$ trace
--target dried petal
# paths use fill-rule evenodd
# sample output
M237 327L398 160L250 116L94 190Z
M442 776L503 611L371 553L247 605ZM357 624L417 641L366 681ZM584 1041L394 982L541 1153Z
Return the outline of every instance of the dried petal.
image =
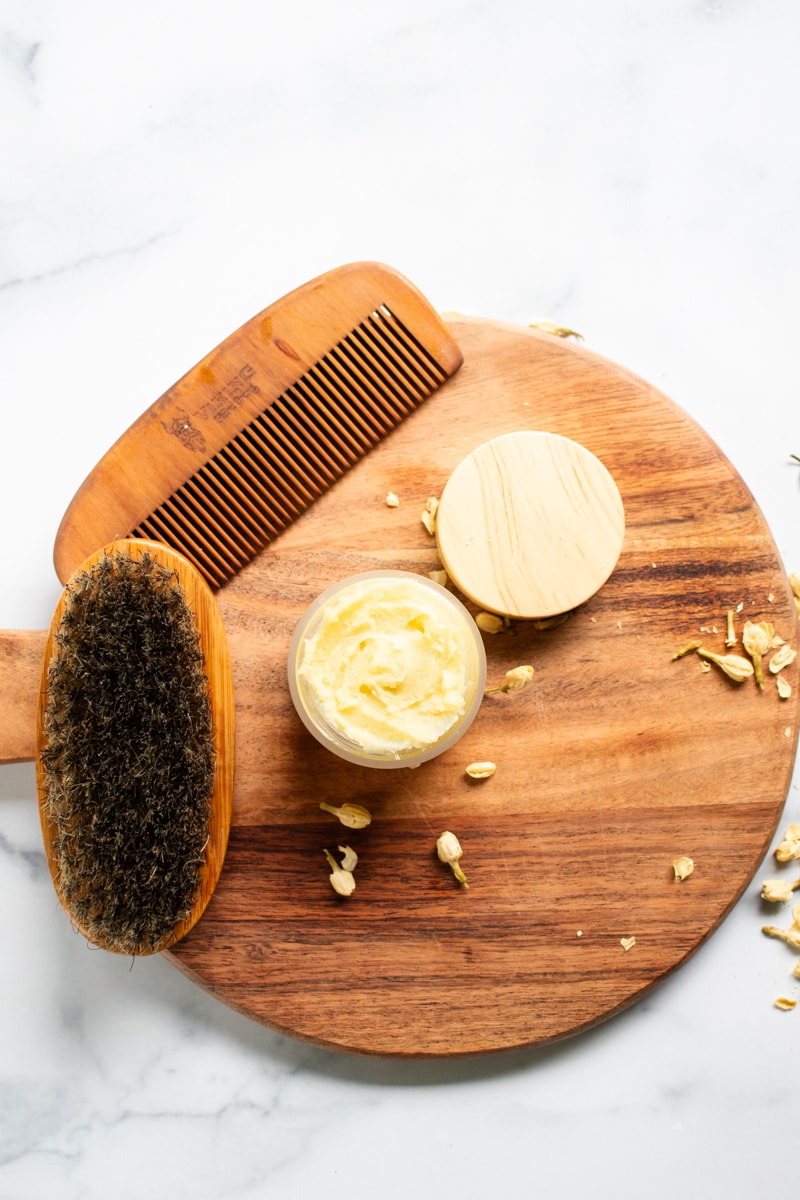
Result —
M494 614L482 611L476 615L475 620L478 627L482 632L490 634L496 634L502 631L504 624L503 618Z
M787 643L783 643L769 661L769 671L775 674L781 671L784 667L791 664L796 659L796 651Z
M766 925L762 927L762 932L771 937L785 941L788 945L800 950L800 930L786 929L772 925Z
M438 570L433 570L428 573L430 579L437 583L442 587L446 587L449 581L446 570L442 569L436 569Z
M679 880L684 880L694 871L694 862L692 858L688 856L681 856L673 862L674 877Z
M484 779L489 777L495 773L496 769L496 764L490 761L471 763L466 769L466 774L473 779Z
M456 878L465 888L469 886L465 875L458 864L463 852L459 840L451 831L445 831L438 837L436 845L437 855L440 861L450 866Z
M796 962L792 973L795 978L800 978L800 960L800 959Z
M620 943L624 951L628 951L635 946L636 942L636 938L632 936L630 937L624 937L620 939Z
M760 688L764 687L762 668L762 657L769 652L771 642L775 632L773 625L764 621L757 623L746 621L742 631L742 644L753 660L756 682Z
M733 655L718 655L706 650L701 645L697 650L698 654L717 665L727 675L736 682L742 682L746 679L752 677L754 673L754 668L752 664L741 656Z
M370 811L359 805L347 803L337 807L324 802L320 802L319 808L337 817L340 822L348 828L357 829L363 828L369 825L372 819Z
M354 877L350 871L343 868L338 864L326 848L323 852L331 868L330 881L333 888L339 895L346 896L350 896L354 891L356 886Z
M395 508L398 507L400 502L398 496L394 492L390 491L386 494L385 503L387 507Z
M793 883L777 879L770 879L762 882L761 898L770 903L785 903L790 901L793 893L800 885L800 878Z
M775 850L775 856L779 861L784 862L794 859L800 859L800 824L796 823L790 823L783 835L782 841Z
M343 856L341 864L342 870L352 872L358 864L358 857L355 851L348 845L343 846L339 845L338 849Z
M431 497L427 499L425 509L421 515L422 522L426 530L431 536L435 535L436 529L436 518L439 502L438 498Z
M794 999L782 996L775 999L775 1007L784 1011L791 1011L796 1007L797 1001Z
M795 598L800 598L800 576L793 573L788 576L791 589Z
M793 691L791 685L783 675L778 675L776 679L776 685L778 694L781 699L789 699Z

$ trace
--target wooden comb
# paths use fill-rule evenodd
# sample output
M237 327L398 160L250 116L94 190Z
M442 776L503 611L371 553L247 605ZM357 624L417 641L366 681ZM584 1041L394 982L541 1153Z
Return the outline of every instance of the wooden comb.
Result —
M463 357L451 334L423 295L407 279L380 263L356 263L334 270L298 288L245 323L158 399L105 454L73 498L57 533L53 561L62 584L95 549L120 538L143 538L166 544L185 556L214 589L220 586L248 562L460 367Z

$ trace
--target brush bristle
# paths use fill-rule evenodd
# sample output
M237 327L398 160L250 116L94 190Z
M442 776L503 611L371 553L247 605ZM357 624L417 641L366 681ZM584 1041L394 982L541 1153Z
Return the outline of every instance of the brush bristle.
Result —
M113 553L76 578L69 587L48 674L41 760L45 786L43 811L52 826L57 888L77 926L104 947L132 955L156 950L190 912L197 893L208 835L215 764L208 685L194 617L174 573L145 554L140 560Z

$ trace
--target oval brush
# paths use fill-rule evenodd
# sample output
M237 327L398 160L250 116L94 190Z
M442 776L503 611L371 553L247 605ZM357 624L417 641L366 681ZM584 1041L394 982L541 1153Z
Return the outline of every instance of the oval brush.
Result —
M55 889L74 926L92 943L111 951L133 955L155 953L179 941L200 918L218 882L230 830L233 784L233 694L225 631L212 592L188 560L159 543L128 539L112 542L89 557L69 580L56 609L46 641L37 714L37 786L45 851Z

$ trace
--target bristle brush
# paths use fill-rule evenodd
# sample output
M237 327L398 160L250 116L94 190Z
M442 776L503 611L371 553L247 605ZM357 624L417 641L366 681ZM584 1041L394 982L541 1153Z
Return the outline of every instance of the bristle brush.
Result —
M422 294L398 273L377 263L357 263L332 271L298 289L252 318L206 357L147 410L109 450L78 491L60 525L54 549L55 566L62 583L95 548L121 537L147 538L172 546L187 558L214 589L238 571L396 427L459 367L463 358L449 331Z
M154 953L174 944L195 925L214 891L222 867L231 820L233 785L233 692L225 632L212 592L190 563L163 545L124 539L96 551L70 579L56 609L46 643L37 716L37 786L45 850L55 889L74 926L94 945L131 956Z

